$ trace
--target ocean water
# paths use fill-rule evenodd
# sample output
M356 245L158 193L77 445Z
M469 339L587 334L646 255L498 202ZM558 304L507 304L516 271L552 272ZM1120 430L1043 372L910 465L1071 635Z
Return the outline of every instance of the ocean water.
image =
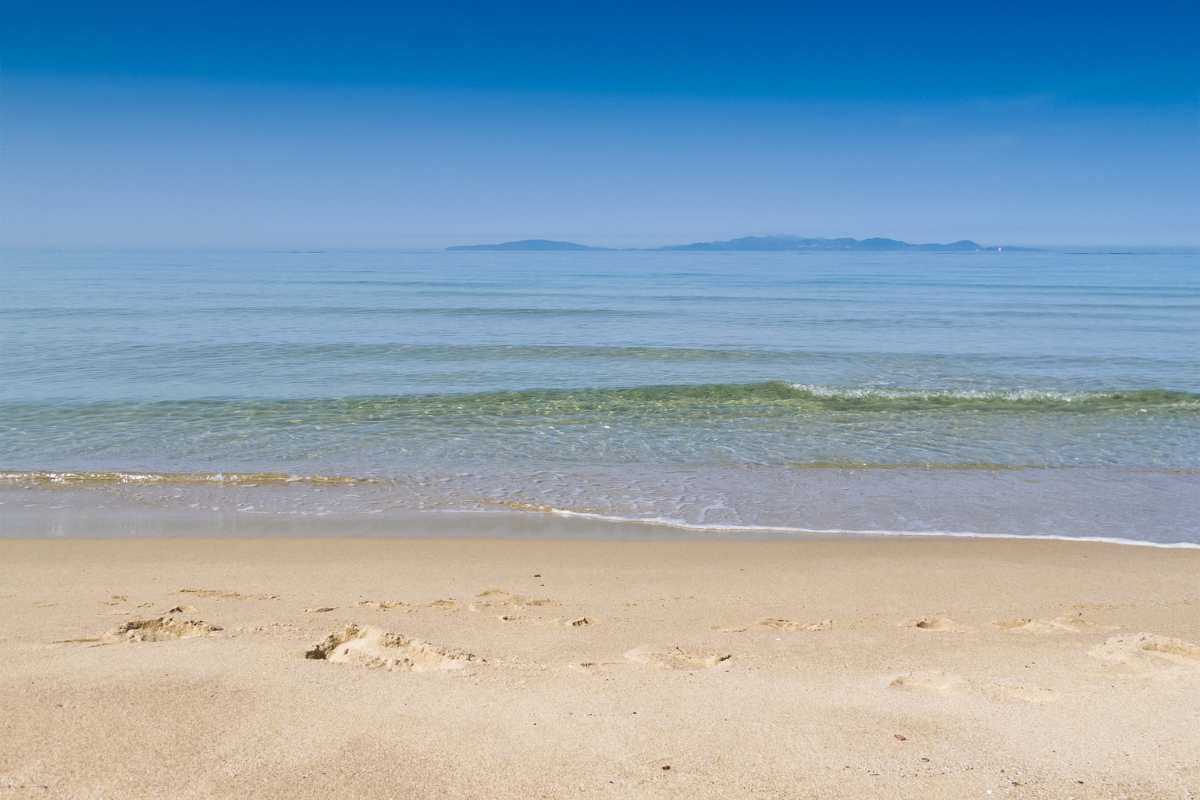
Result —
M1161 543L1200 542L1200 255L1183 253L826 253L62 252L7 251L0 254L0 535L152 533L167 516L238 530L324 526L328 532L434 526L450 511L459 527L500 517L517 526L548 516L610 531L623 525L779 535L817 531L1104 537Z

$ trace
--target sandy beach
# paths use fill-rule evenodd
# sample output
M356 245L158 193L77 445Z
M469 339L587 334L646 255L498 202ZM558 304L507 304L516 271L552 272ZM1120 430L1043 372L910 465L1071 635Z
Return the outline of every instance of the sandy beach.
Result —
M17 798L596 797L866 797L1193 798L1200 787L1200 552L1085 543L927 539L782 541L260 540L3 541L0 549L0 796Z

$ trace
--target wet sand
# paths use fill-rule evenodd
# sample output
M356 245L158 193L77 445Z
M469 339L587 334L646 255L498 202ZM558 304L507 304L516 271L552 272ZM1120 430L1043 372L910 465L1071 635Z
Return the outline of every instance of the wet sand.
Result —
M1105 798L1190 798L1200 794L1200 551L1050 541L861 538L778 542L344 539L0 541L0 797L228 798L424 797Z

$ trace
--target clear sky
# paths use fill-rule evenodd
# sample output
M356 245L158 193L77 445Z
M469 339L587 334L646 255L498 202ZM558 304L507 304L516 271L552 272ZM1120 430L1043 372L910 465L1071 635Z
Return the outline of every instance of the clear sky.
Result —
M77 247L425 247L536 236L631 247L774 232L828 237L882 235L921 242L971 238L987 243L1200 245L1200 3L1192 2L1084 3L486 3L69 3L0 1L0 245Z

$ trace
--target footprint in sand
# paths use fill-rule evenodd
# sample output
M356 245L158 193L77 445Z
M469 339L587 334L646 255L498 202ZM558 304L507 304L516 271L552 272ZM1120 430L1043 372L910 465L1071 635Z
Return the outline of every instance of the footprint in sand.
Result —
M222 630L222 628L200 620L186 620L168 614L157 618L131 620L107 632L100 640L107 642L155 642L203 636Z
M478 594L475 601L469 605L469 610L474 611L489 608L533 608L555 606L556 602L548 598L533 598L499 589L489 589Z
M908 672L892 679L888 684L891 689L914 692L921 692L945 696L958 696L974 693L996 702L1016 701L1039 704L1056 701L1058 697L1055 691L1021 683L1003 680L979 685L956 673L937 670Z
M1200 645L1180 639L1148 633L1139 633L1112 637L1088 650L1090 655L1103 661L1125 665L1136 669L1151 670L1187 669L1200 671Z
M998 621L992 624L1001 629L1008 632L1023 633L1038 635L1072 634L1080 633L1086 630L1091 624L1077 616L1062 616L1052 619L1021 618Z
M350 625L341 631L333 633L305 653L305 658L391 671L425 672L434 671L459 670L471 664L486 663L484 659L463 650L449 649L370 626Z
M967 626L961 624L948 617L932 615L923 616L901 623L900 627L907 627L925 631L944 632L961 632L968 630Z
M513 613L497 614L497 621L505 623L521 622L538 625L562 625L568 627L581 628L595 624L595 618L584 616L566 619L560 617L550 618L527 617Z
M830 630L833 626L833 620L823 620L805 623L783 618L764 618L751 625L713 627L714 631L729 633L742 633L751 630L779 631L792 632L798 631L811 632Z
M379 610L390 610L398 608L405 608L410 605L403 601L387 601L361 600L356 603L356 607L365 608L369 608Z
M458 611L462 607L460 602L452 598L447 598L430 601L421 605L421 607L445 611Z
M278 622L272 622L267 624L253 625L245 625L236 627L231 631L232 636L247 635L262 635L292 638L302 631L300 627L292 623Z
M664 650L658 650L643 646L629 650L624 655L625 659L634 663L647 665L663 669L678 670L696 670L709 669L730 660L732 656L727 653L716 653L688 650L678 647L674 647Z
M235 600L272 600L279 599L279 595L263 593L255 594L246 594L234 591L198 588L183 588L178 591L182 594L188 594L204 598Z
M370 608L378 610L404 609L411 613L424 608L445 611L459 611L462 606L460 602L452 598L439 599L423 603L415 603L404 601L386 601L360 600L355 604L361 608Z
M934 670L905 673L896 677L889 682L888 686L893 689L908 691L931 692L945 695L960 694L969 689L969 684L966 679L956 673Z
M1034 704L1042 704L1058 701L1059 695L1054 690L1015 682L1001 681L986 686L981 689L983 694L993 700L1001 702L1011 700Z

